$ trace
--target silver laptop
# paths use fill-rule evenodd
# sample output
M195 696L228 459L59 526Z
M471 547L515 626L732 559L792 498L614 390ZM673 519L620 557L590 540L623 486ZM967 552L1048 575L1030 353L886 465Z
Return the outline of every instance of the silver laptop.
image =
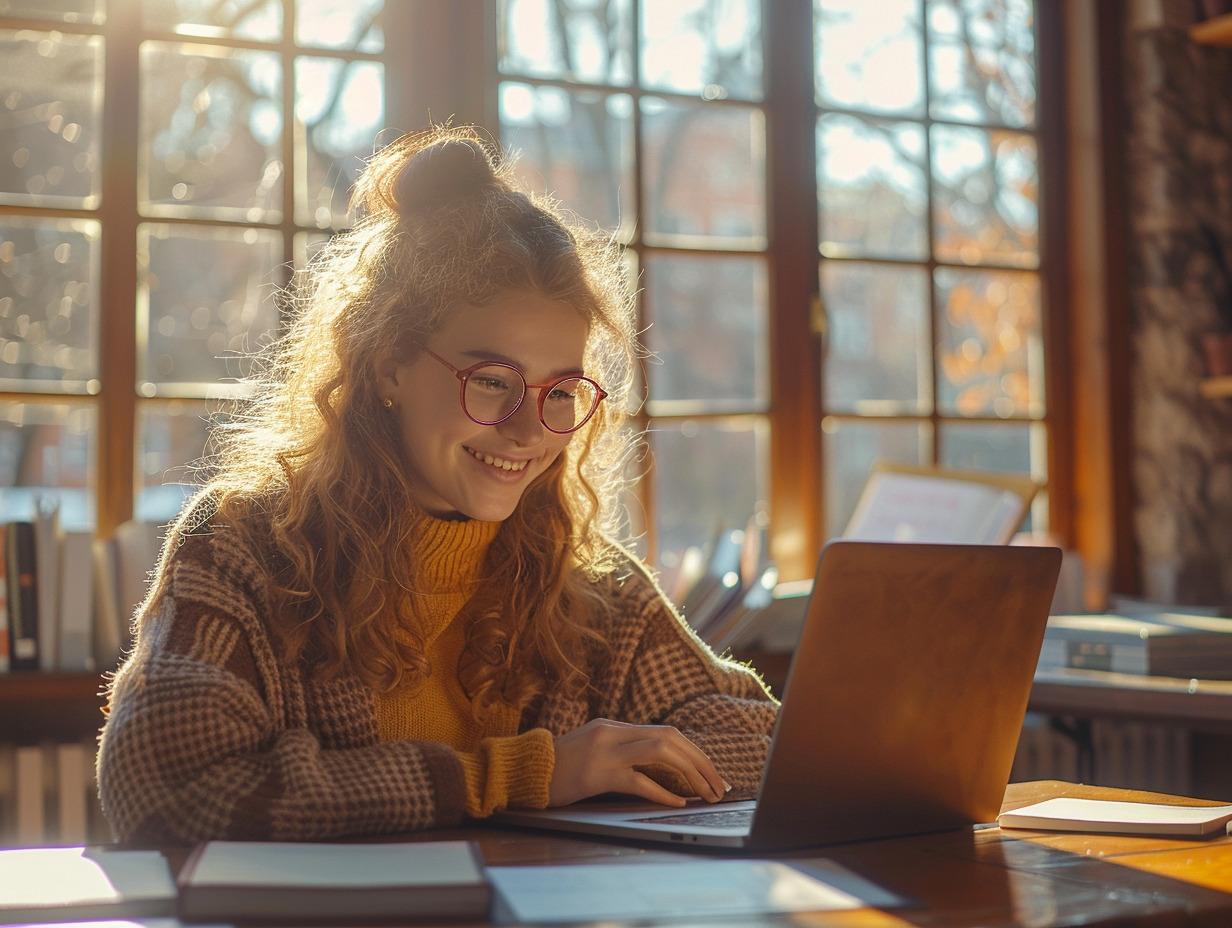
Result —
M1061 561L1061 550L1051 547L986 545L908 544L835 540L827 544L820 557L805 623L794 656L757 801L697 804L683 810L637 801L590 800L554 810L507 810L496 817L497 822L674 844L779 849L962 828L995 820L1008 781Z

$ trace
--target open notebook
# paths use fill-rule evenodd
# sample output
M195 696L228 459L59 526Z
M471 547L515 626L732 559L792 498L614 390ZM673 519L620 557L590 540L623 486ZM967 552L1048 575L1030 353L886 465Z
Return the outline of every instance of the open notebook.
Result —
M640 802L589 801L558 809L503 812L496 820L513 824L683 844L776 849L959 828L995 819L1008 780L1061 561L1058 548L993 545L907 544L837 540L823 548L806 620L792 664L758 800L676 809Z

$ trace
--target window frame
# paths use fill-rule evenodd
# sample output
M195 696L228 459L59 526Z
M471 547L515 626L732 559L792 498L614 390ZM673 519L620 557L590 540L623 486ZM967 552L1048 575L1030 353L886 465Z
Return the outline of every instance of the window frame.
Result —
M769 305L770 540L772 554L785 580L810 576L824 536L820 369L825 321L819 295L816 209L813 200L798 193L816 187L813 84L798 77L812 69L812 4L763 0L767 182ZM1046 392L1050 528L1058 541L1095 551L1119 573L1118 587L1129 588L1124 521L1116 516L1124 507L1126 465L1076 454L1075 428L1094 424L1120 442L1126 429L1106 406L1074 398L1075 389L1091 382L1079 372L1073 355L1099 344L1107 308L1098 305L1080 318L1071 316L1070 294L1077 275L1070 249L1073 210L1067 202L1072 165L1064 114L1074 92L1068 82L1074 54L1068 43L1075 25L1059 0L1037 0L1041 272L1047 358ZM95 403L98 423L95 492L97 534L105 537L133 514L137 487L137 413L140 403L161 401L137 396L137 228L143 221L137 201L138 52L142 39L139 3L112 3L104 27L9 19L15 25L105 36L100 205L96 210L38 209L39 216L97 219L102 225L99 290L99 393L73 399ZM385 11L386 125L396 130L415 129L430 120L497 127L497 2L418 1L389 3ZM1075 509L1075 480L1087 488L1105 477L1111 489L1093 513ZM297 232L289 182L280 229L289 265ZM4 393L1 398L37 402L47 398L34 394ZM1106 89L1095 114L1105 120L1110 103ZM1124 348L1114 344L1114 368L1123 363ZM284 156L290 164L291 132L284 132ZM0 205L0 214L27 213L22 209ZM290 81L283 86L286 106L293 91Z

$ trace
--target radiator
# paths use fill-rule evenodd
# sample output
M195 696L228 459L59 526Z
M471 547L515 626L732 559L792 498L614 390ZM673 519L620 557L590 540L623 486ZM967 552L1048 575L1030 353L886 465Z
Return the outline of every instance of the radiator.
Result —
M1191 785L1191 736L1187 730L1144 722L1100 719L1075 724L1055 723L1048 717L1029 714L1023 727L1011 775L1011 781L1056 779L1102 786L1138 789L1187 795Z
M47 742L36 745L0 745L0 846L11 847L42 845L75 845L110 841L111 837L99 810L94 775L95 740L59 744Z

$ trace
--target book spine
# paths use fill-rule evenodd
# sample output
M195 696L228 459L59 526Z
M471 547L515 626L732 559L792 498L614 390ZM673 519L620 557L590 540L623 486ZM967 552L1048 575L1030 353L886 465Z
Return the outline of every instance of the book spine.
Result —
M1067 668L1144 675L1150 674L1149 652L1145 644L1121 643L1092 640L1069 640L1046 637L1041 648L1038 669L1042 671Z
M11 639L8 609L7 578L5 547L6 525L0 523L0 673L11 671Z
M46 826L43 757L42 746L21 746L16 749L15 776L16 809L15 818L16 831L15 838L18 844L38 845L44 843Z
M65 671L92 671L96 667L93 650L94 616L94 593L93 536L90 532L72 531L63 533L60 540L59 583L59 630L58 669Z
M10 664L14 671L38 670L40 666L38 611L38 592L36 582L36 551L34 525L29 522L20 521L8 523L5 542L7 597L11 647Z
M39 670L54 671L60 668L59 651L60 636L59 583L61 529L59 519L59 502L53 498L44 497L37 500L34 522L35 565L34 576L37 589L37 604L36 608L39 644Z
M85 745L80 743L62 743L56 747L57 780L58 840L61 844L86 844L88 831L88 799L90 782L86 771L89 759Z

